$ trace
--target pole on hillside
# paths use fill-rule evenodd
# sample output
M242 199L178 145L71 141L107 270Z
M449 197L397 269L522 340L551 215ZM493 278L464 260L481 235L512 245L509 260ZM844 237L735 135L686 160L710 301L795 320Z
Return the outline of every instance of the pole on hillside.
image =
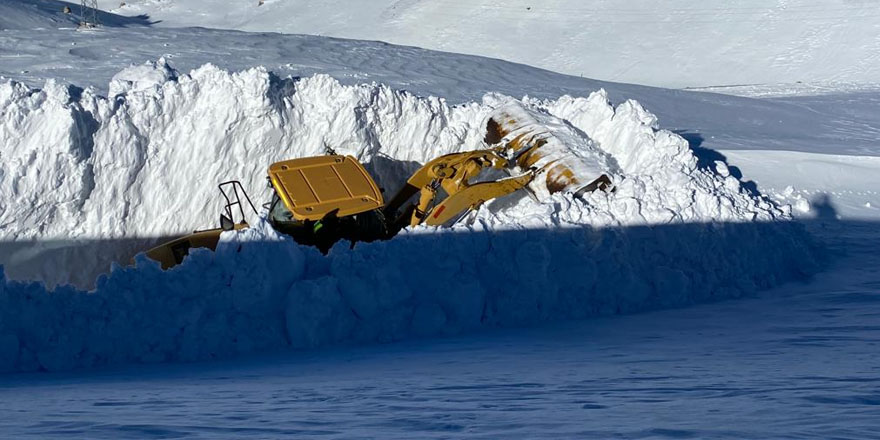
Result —
M80 28L93 28L100 25L100 20L98 14L98 7L97 0L81 0L80 18L80 22L79 24Z

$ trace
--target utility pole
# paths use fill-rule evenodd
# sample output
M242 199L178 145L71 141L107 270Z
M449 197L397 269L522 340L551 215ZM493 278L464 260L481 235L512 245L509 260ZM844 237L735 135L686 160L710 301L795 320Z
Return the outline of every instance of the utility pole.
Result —
M81 20L79 24L80 28L91 28L99 26L100 22L98 14L98 7L97 0L81 0L80 16Z

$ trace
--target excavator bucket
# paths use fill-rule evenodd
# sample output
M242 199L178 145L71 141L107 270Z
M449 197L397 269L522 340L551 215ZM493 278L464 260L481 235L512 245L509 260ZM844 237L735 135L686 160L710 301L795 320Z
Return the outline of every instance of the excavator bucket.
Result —
M539 197L559 192L570 192L580 196L587 192L610 189L612 183L607 173L609 166L605 155L593 146L591 141L573 133L569 127L560 127L546 115L528 110L517 104L511 103L496 110L487 120L485 142L490 145L499 145L511 151L516 164L523 169L537 169L543 172L543 176L538 177L529 186ZM570 146L571 142L563 142L561 135L578 142L580 148L574 149Z
M225 231L224 227L199 231L196 231L191 234L161 244L146 251L146 256L153 260L158 261L163 269L167 269L180 264L193 248L206 248L211 250L215 250L220 238L220 234ZM249 227L246 223L240 223L234 225L231 229L237 230Z
M482 182L466 186L460 190L439 203L429 212L424 220L424 224L431 226L438 226L443 225L487 201L512 193L525 187L534 178L532 173L521 175L493 181Z

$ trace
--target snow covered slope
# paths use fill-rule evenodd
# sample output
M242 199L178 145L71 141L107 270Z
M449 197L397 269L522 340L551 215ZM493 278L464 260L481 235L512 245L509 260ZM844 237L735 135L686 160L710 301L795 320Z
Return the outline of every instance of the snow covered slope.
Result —
M0 5L0 31L35 29L55 29L60 27L75 28L81 20L80 14L81 10L79 2L68 2L53 0L4 0ZM146 16L136 16L130 17L113 14L102 11L96 11L97 17L103 26L116 27L139 25L146 25L150 23ZM67 14L63 12L65 7L70 8L71 13Z
M750 0L702 2L641 0L624 2L601 0L504 1L402 0L359 1L279 0L230 2L219 0L130 0L118 9L115 2L104 1L101 6L123 14L148 14L169 26L191 26L321 35L388 42L505 59L568 74L606 80L677 88L728 85L797 83L880 83L880 5L871 1Z
M722 151L724 158L736 166L737 172L750 176L757 181L760 191L775 200L792 206L795 215L799 217L833 219L849 219L867 221L880 221L880 157L861 157L776 151Z
M62 13L64 7L75 7L72 3L64 3L57 1L44 1L28 2L20 0L10 0L0 3L0 30L19 29L47 28L63 26L76 26L79 21L75 15Z

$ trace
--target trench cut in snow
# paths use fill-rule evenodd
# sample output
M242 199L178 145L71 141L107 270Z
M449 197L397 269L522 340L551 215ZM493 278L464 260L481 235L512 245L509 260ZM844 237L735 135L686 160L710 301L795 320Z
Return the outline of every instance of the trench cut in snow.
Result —
M9 80L0 84L0 221L7 242L107 239L121 243L98 252L88 248L50 249L36 259L39 247L3 257L10 279L38 277L50 286L68 282L88 286L111 260L134 254L138 238L175 235L213 224L220 205L214 192L218 181L239 177L255 200L264 196L266 167L277 160L323 154L327 147L360 159L389 194L418 166L441 154L483 148L486 120L496 109L514 107L537 116L572 151L602 156L616 190L586 194L582 200L559 192L537 202L521 193L491 201L448 229L412 228L389 242L336 246L326 258L275 233L260 218L250 218L253 229L223 234L217 253L197 250L178 267L166 272L141 257L135 268L117 267L88 293L69 286L51 291L41 284L0 279L0 371L57 370L114 363L209 359L259 350L344 343L388 341L419 335L451 334L486 326L504 326L660 308L734 297L810 273L816 266L809 237L790 221L789 209L743 189L738 179L717 169L701 167L684 138L660 129L656 117L632 100L613 108L602 89L588 96L541 100L487 94L482 101L449 107L442 98L417 96L378 84L345 86L326 75L282 80L261 67L231 74L209 64L184 75L161 60L120 72L110 85L110 98L50 82L40 91ZM55 268L76 261L76 270L64 274Z

